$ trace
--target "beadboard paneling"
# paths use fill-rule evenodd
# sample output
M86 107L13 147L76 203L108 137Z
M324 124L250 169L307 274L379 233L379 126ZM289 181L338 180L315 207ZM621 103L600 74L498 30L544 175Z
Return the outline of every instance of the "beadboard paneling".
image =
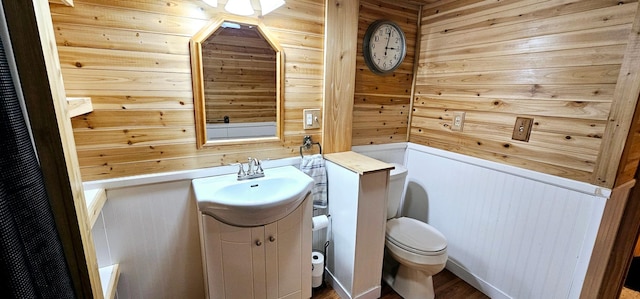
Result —
M107 190L108 200L103 209L104 228L95 229L105 231L98 236L102 246L97 247L99 262L120 262L121 276L118 288L118 298L204 298L204 284L199 236L196 201L192 198L191 180L176 181ZM105 261L108 257L112 261Z
M561 178L548 177L542 180L522 169L517 173L511 172L504 165L444 152L418 145L409 144L406 163L408 168L407 193L403 210L405 215L425 221L443 233L448 241L449 269L493 298L577 298L580 293L604 208L606 198L598 196L599 188L593 186L591 193L586 192L587 188L580 190ZM578 185L588 185L573 181ZM457 155L465 159L456 159Z
M420 49L409 141L416 143L603 186L612 187L615 173L607 172L618 159L614 145L622 142L618 132L629 126L631 112L610 116L611 111L629 111L629 96L623 90L635 90L634 84L624 79L621 69L635 76L639 67L633 48L629 47L631 28L637 13L638 1L576 1L572 0L544 1L523 0L506 3L490 1L446 1L425 5L422 11ZM533 130L529 142L514 141L511 137L515 120L519 116L534 118ZM466 111L464 131L455 132L450 129L453 111ZM614 130L606 125L622 128Z
M74 8L51 3L51 10L62 71L67 96L91 97L94 102L94 112L72 120L83 181L216 166L245 160L248 156L274 159L298 155L298 149L304 135L313 135L318 141L322 130L302 130L302 108L322 108L324 1L312 0L288 0L286 5L260 19L285 50L284 102L284 140L282 144L241 146L231 145L196 150L189 50L189 39L212 19L222 13L225 1L220 1L217 8L210 7L199 0L177 0L170 3L141 1L76 0Z
M356 64L355 95L354 95L352 145L384 144L407 141L407 132L414 73L414 61L419 10L417 6L395 1L375 0L361 0L358 27L358 48ZM397 23L405 33L407 48L406 56L400 67L391 74L382 76L375 74L369 70L365 63L362 52L362 44L365 33L370 24L379 19L391 20Z

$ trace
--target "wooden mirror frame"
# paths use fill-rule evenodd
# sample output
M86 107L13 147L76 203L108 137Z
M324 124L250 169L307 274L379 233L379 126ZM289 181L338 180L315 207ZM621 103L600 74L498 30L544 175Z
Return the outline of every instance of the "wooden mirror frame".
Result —
M192 80L195 116L196 145L198 149L209 146L234 144L282 142L283 135L282 110L283 93L284 55L283 49L261 22L250 18L244 18L235 16L225 15L212 21L192 37L190 41L190 48ZM206 41L209 37L227 21L255 26L261 34L276 52L276 128L276 132L275 136L265 137L243 138L219 140L208 140L206 129L206 115L204 85L204 77L202 57L202 43Z

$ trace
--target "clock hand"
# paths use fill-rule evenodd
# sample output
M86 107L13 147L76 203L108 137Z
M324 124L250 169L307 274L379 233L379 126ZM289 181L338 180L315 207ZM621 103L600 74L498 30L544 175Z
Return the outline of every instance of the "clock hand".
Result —
M387 56L387 49L389 49L388 46L390 41L391 31L388 33L388 37L387 42L385 46L385 51L384 55Z

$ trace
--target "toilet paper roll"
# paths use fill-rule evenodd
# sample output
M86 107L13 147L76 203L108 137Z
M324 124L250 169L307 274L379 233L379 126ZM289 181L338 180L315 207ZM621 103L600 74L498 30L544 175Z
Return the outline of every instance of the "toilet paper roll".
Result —
M319 215L321 216L316 216L312 218L312 230L315 231L322 229L327 227L329 223L328 217L325 215Z
M318 252L313 252L312 255L312 287L314 288L318 287L322 285L322 281L324 269L324 257L322 253Z

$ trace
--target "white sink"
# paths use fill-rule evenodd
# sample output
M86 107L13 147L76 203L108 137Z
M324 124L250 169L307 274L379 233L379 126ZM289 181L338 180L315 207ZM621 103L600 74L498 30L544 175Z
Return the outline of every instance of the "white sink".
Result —
M310 192L314 182L309 176L292 166L264 169L265 177L239 181L236 174L224 175L191 180L199 210L203 213L211 216L225 223L236 226L259 226L274 222L284 217L296 209L299 205Z

